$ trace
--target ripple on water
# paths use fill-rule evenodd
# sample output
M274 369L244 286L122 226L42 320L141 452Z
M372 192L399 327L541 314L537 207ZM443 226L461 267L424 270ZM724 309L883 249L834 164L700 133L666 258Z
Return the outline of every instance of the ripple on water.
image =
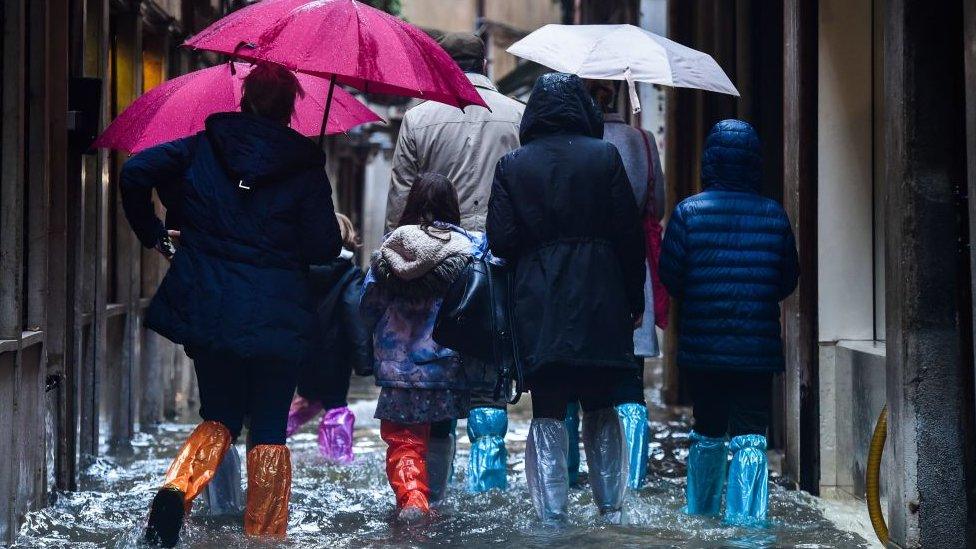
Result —
M319 456L312 424L290 441L295 473L288 539L284 544L269 544L243 537L240 517L190 518L180 547L206 548L251 547L369 547L395 545L421 547L437 545L475 547L504 543L514 547L756 547L867 547L865 540L856 534L840 531L824 518L812 496L774 486L771 491L771 527L760 531L726 527L717 519L690 517L680 512L684 502L684 460L687 454L688 419L677 414L651 423L653 436L649 483L640 491L629 496L627 526L602 525L592 506L589 490L572 489L569 525L560 529L543 528L535 521L523 474L524 443L529 424L524 412L513 411L508 438L510 490L469 496L462 491L468 444L461 423L454 490L432 520L420 526L404 527L393 522L393 500L384 472L385 445L379 437L378 423L371 418L373 401L365 398L352 404L358 418L355 442L356 462L349 467L326 466ZM193 426L168 423L152 436L138 436L128 457L100 458L85 470L82 492L56 494L52 506L28 515L15 547L137 547L147 507L169 461Z

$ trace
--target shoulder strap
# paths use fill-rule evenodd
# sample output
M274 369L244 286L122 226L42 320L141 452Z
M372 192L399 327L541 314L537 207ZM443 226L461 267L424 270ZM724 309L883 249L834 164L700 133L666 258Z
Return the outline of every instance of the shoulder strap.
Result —
M654 204L654 194L655 178L654 174L655 170L649 137L647 132L641 128L637 128L641 136L644 143L647 162L647 198L645 202L645 213L649 212L653 213L655 211Z

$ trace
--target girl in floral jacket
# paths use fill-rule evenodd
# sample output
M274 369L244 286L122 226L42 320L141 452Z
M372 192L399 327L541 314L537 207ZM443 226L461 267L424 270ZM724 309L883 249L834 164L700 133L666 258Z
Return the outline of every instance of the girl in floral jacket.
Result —
M469 396L466 378L458 354L439 345L432 339L432 331L444 294L471 258L486 253L483 235L459 229L460 217L457 193L447 177L435 174L424 174L412 187L399 225L386 239L374 257L364 286L361 310L369 327L374 327L375 383L382 388L374 417L381 420L381 437L388 443L387 474L395 495L401 521L415 521L428 514L430 501L440 497L451 466L451 456L440 456L429 450L451 447L445 443L453 428L452 421L468 416Z

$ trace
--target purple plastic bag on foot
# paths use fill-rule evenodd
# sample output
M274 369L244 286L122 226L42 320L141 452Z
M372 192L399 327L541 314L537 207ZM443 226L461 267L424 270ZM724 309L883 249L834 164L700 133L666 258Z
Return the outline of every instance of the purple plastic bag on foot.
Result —
M347 406L328 410L323 417L320 423L318 442L320 450L324 458L330 462L340 464L348 464L354 461L353 446L353 432L355 421L355 415Z
M296 394L290 406L287 422L286 433L286 437L290 437L299 430L306 423L314 418L318 413L322 411L323 407L320 401L314 401L308 400Z

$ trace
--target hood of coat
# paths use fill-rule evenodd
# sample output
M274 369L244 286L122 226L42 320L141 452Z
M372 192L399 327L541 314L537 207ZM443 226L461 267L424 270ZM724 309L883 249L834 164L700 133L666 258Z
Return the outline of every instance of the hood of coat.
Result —
M760 192L762 167L761 145L758 134L750 124L741 120L729 119L715 124L706 139L701 168L702 185L704 189Z
M464 231L448 225L438 224L431 227L421 227L417 225L401 226L389 234L377 253L373 257L371 265L378 283L395 294L422 298L435 296L444 292L463 270L472 255L472 240Z
M218 113L210 116L206 121L206 133L218 157L232 179L243 181L246 186L267 184L296 173L315 168L323 168L325 164L325 154L314 141L285 126L255 115L239 113Z
M525 108L520 127L520 140L523 145L539 137L555 134L579 134L600 139L603 137L603 117L578 76L564 73L549 73L538 77Z

